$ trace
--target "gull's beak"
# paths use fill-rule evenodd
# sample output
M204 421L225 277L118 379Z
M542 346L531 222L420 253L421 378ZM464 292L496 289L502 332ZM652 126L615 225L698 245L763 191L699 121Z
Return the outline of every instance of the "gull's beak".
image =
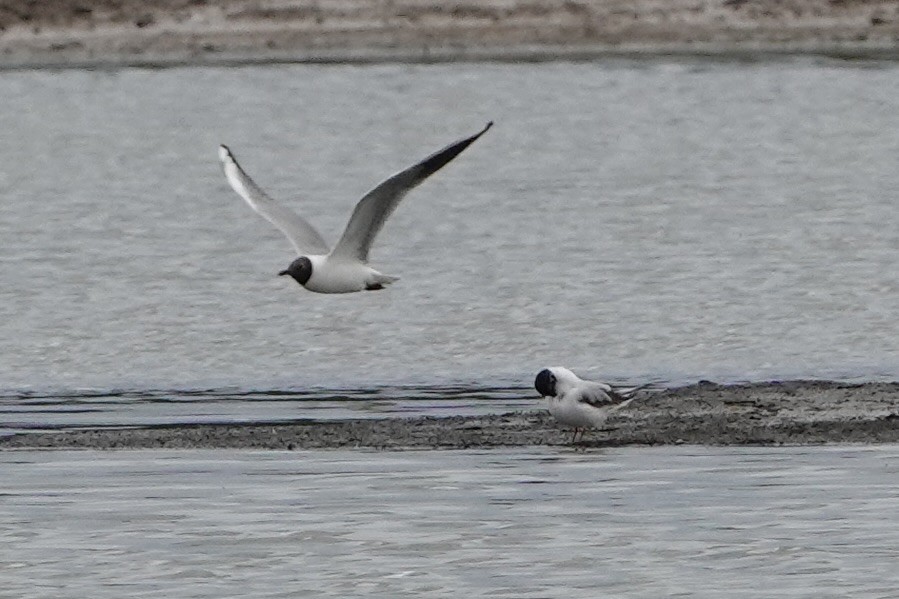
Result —
M289 274L288 270L283 270L278 273L278 276L284 276Z

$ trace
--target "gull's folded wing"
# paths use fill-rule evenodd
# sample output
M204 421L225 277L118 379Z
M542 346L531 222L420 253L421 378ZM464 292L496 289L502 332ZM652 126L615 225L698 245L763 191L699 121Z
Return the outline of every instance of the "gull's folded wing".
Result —
M610 406L616 404L620 399L609 386L602 383L594 383L586 381L571 392L579 393L578 401L598 407Z

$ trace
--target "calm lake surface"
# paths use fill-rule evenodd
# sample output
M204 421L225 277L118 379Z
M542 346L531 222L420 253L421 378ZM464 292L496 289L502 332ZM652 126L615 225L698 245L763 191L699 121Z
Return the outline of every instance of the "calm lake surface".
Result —
M896 207L899 184L899 65L798 60L768 63L647 62L341 66L32 71L0 73L0 191L0 386L9 391L216 388L255 390L457 384L527 386L540 366L562 363L586 375L626 380L765 379L784 376L895 378L899 373L899 212ZM217 159L217 145L226 142L263 188L313 221L330 241L337 238L357 199L380 180L456 139L476 131L489 119L497 125L458 159L408 197L377 240L372 264L403 279L388 291L335 297L312 294L276 274L294 257L289 243L227 187Z
M899 587L899 526L893 516L899 508L895 482L899 472L899 446L826 448L634 448L582 452L548 449L486 451L378 453L347 451L305 452L190 451L138 452L3 452L0 457L4 477L0 505L0 595L19 599L153 597L486 597L633 598L688 597L893 598Z

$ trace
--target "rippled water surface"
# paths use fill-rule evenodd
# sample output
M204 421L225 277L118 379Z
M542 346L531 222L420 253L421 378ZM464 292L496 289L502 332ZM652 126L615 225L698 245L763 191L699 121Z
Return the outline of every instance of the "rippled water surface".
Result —
M583 452L543 449L489 451L379 453L361 452L0 452L4 483L0 499L0 595L19 598L70 597L394 597L704 597L889 598L899 589L899 528L893 515L899 510L895 481L899 472L899 447L874 447L750 449L699 448L621 449Z
M587 375L639 380L797 376L895 378L899 373L898 191L899 69L895 65L791 61L746 64L660 61L645 62L270 67L0 72L0 191L0 388L19 391L227 389L249 392L299 388L352 389L381 385L526 386L538 366L563 363ZM497 125L448 167L411 194L388 224L371 255L376 266L403 279L387 291L338 297L312 294L275 274L292 259L290 245L227 187L215 154L218 143L228 143L259 183L336 239L357 198L384 177L489 121Z
M459 385L455 386L411 386L360 388L341 390L317 388L289 388L265 391L245 391L238 389L198 390L150 390L12 394L0 395L0 435L36 431L75 429L91 427L111 428L196 423L256 423L293 422L312 419L379 418L394 417L474 415L533 408L538 403L531 389Z

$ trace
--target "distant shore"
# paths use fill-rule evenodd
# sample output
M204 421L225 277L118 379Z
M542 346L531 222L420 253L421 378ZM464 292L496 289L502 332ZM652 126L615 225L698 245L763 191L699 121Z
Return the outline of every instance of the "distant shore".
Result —
M605 429L589 432L579 446L594 447L610 446L687 444L710 445L758 445L899 442L899 383L875 383L853 384L835 382L795 381L736 385L720 385L708 382L646 394L609 420ZM135 428L115 428L20 434L0 438L0 450L21 449L58 449L233 448L290 450L342 448L401 449L447 449L569 445L572 433L560 427L544 409L537 407L532 411L482 416L395 418L238 425L181 425Z
M341 0L320 0L265 2L261 0L116 0L32 2L13 0L0 6L0 68L139 65L224 64L277 61L300 62L342 62L577 59L604 56L688 55L738 57L801 53L853 58L899 58L899 4L892 0L655 0L450 0L442 3L411 0L348 3Z

